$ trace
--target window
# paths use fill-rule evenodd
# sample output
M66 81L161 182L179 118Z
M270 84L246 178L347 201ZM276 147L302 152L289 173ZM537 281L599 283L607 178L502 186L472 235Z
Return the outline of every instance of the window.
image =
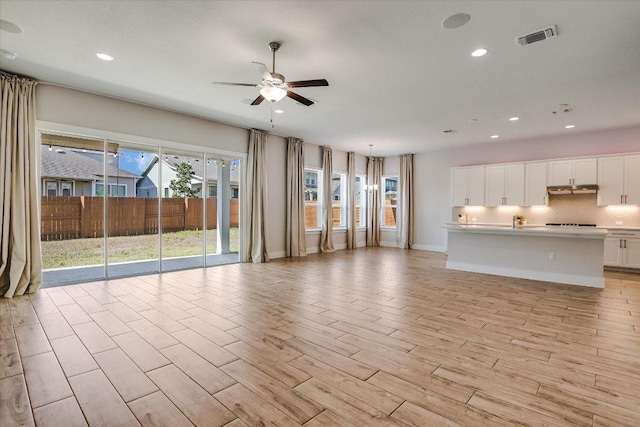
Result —
M232 188L231 191L231 198L236 199L239 197L239 189L237 188Z
M45 195L49 197L56 196L57 196L57 183L52 181L47 181L46 184Z
M108 193L109 191L108 197L126 197L126 185L122 184L108 184ZM104 183L95 183L95 196L104 196Z
M333 173L332 178L332 221L333 227L342 227L346 226L346 174L342 173Z
M356 227L366 227L366 205L367 201L366 196L367 196L366 191L363 186L365 185L366 181L366 175L356 175L355 182L355 215Z
M170 188L166 187L164 189L164 196L162 197L166 198L169 198L169 189Z
M321 190L320 186L322 171L313 169L305 169L305 230L313 229L317 229L321 227L321 216L320 201Z
M73 194L73 182L66 181L62 181L61 184L61 188L62 196L72 196Z
M381 225L391 227L396 227L397 196L397 192L398 176L385 176L382 180L382 188L384 189L383 198L383 209L384 209L382 217Z
M209 185L209 198L216 198L217 196L217 186L215 185Z

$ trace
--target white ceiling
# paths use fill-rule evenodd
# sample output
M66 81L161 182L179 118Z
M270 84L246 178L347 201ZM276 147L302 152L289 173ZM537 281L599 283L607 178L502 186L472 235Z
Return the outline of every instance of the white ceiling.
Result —
M490 136L499 133L499 141L640 124L640 1L214 1L43 1L1 0L0 17L24 28L22 35L0 30L0 47L19 55L15 60L0 58L0 68L45 81L132 100L246 127L269 129L270 105L250 106L240 100L258 96L258 88L213 86L211 81L259 82L251 60L271 65L270 40L283 43L276 57L276 70L291 80L326 78L331 86L296 89L299 94L319 101L311 107L301 107L287 97L275 105L286 112L275 117L275 133L366 155L372 143L374 155L389 155L495 142ZM556 24L560 36L521 48L515 37ZM450 14L465 12L472 17L468 24L456 30L443 29L440 22ZM551 112L560 103L572 104L574 112L554 116ZM480 46L490 50L483 58L472 58L469 53ZM116 58L111 63L96 59L95 52L106 52ZM456 135L442 134L445 129L457 129ZM576 124L574 130L564 130L565 124ZM509 122L510 116L520 116L519 122Z

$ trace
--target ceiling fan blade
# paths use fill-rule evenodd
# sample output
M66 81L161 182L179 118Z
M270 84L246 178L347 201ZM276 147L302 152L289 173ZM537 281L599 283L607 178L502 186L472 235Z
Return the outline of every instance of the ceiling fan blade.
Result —
M252 63L261 76L261 79L264 80L269 81L273 79L266 65L258 62L252 62Z
M263 101L266 99L261 95L259 95L251 104L252 106L259 105Z
M217 85L223 85L240 86L255 87L259 86L257 84L239 83L221 82L212 82L212 84Z
M301 96L293 92L289 91L288 90L286 96L306 106L309 106L314 104L317 102Z
M287 82L287 84L290 88L307 87L329 86L327 80L323 79L318 79L314 80L308 80L291 82Z

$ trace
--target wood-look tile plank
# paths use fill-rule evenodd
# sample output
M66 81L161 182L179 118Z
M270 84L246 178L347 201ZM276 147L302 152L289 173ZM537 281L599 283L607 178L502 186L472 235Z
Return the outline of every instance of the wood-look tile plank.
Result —
M215 394L214 397L229 409L246 424L253 426L266 426L283 427L290 426L292 427L301 425L297 421L287 415L268 402L238 383L230 387Z
M86 296L73 297L75 302L88 314L92 314L106 310L106 308L98 301L94 297L89 295L84 295Z
M146 373L162 391L187 417L190 421L196 425L221 426L231 421L236 417L227 409L185 374L173 365L169 365Z
M108 311L101 311L90 314L90 316L93 320L107 335L112 336L130 332L131 330L126 324L119 319L112 313Z
M152 309L150 310L140 311L139 313L153 324L169 334L187 329L184 325L159 311L160 310Z
M441 416L450 420L466 426L498 426L507 427L512 425L496 416L478 409L466 406L466 400L463 402L447 397L439 393L421 386L380 371L366 381L384 389L412 403L422 407Z
M364 426L403 426L403 423L376 409L344 393L339 390L317 380L313 378L295 387L294 389L318 404L329 409L352 424Z
M91 321L89 322L72 326L77 335L92 355L93 354L118 347L114 342L95 322Z
M457 427L461 425L433 412L405 400L400 407L391 416L408 425L416 427L422 427L429 425L447 427Z
M242 341L238 341L224 347L238 357L269 375L276 378L290 387L293 387L310 378L308 374L296 368L290 363L286 363L272 357L258 349Z
M85 418L74 396L34 409L33 413L36 425L39 427L82 427L87 426Z
M243 327L238 327L227 331L227 332L240 340L249 344L285 362L301 356L303 354L287 345L295 339L283 341L266 332L260 334Z
M44 331L39 323L16 327L14 329L16 339L21 358L27 357L46 352L51 351L51 347Z
M213 394L230 386L236 383L236 381L214 365L209 362L187 347L181 344L165 348L159 351L175 365L209 393Z
M51 344L61 366L66 376L70 377L98 369L96 362L84 345L76 335L51 340Z
M34 422L28 394L24 377L22 374L0 379L0 425L5 426L35 426Z
M37 315L27 296L18 296L12 298L9 302L10 314L14 328L30 325L38 324L39 320Z
M339 370L307 356L302 356L288 363L294 366L305 372L312 377L349 395L366 403L370 406L386 414L390 414L402 404L403 400L383 389L349 375Z
M306 341L295 338L287 341L286 345L300 352L300 355L305 354L317 360L320 360L327 364L348 374L360 379L365 380L379 370L367 364L342 355L331 350Z
M187 329L187 330L176 332L171 335L183 344L188 347L211 363L218 367L224 365L237 359L235 355L193 331Z
M237 323L231 321L220 315L211 312L206 309L201 307L190 309L186 311L186 312L195 317L202 320L219 329L224 331L235 328L239 326ZM232 315L236 315L237 313L231 311Z
M4 305L7 308L4 310L0 310L0 339L7 339L15 337L11 315L8 308L9 307L8 302Z
M61 306L58 307L59 311L64 317L71 326L76 325L84 323L91 322L91 318L79 305L74 302L74 303Z
M134 416L102 371L98 370L68 378L69 382L87 420L89 425L94 426L112 426L116 425L127 426L138 426L140 425Z
M222 367L221 369L237 381L264 399L270 402L279 409L299 422L304 423L322 411L323 408L313 401L306 398L287 386L283 383L264 373L258 369L241 360L237 360Z
M104 305L106 308L122 321L126 323L144 318L135 311L123 303L119 301L110 303Z
M355 425L348 422L334 413L329 410L325 410L319 414L315 417L304 424L304 427L356 427Z
M34 408L41 406L72 396L73 394L65 376L55 355L53 352L48 352L21 359L25 378L29 392L31 406Z
M126 403L159 390L140 369L121 349L118 348L97 354L94 357L102 370L116 389Z
M224 346L231 343L239 341L237 340L239 339L231 335L226 332L219 329L200 319L193 317L179 321L191 330L196 332L211 341L220 346Z
M170 364L169 360L165 358L162 354L134 332L130 332L122 335L114 336L113 339L122 350L145 372Z
M159 391L140 398L127 404L143 427L191 427L193 425L185 416L163 393Z
M160 349L177 344L179 342L170 335L146 319L142 318L128 323L126 325L143 338L156 349Z
M49 340L57 339L62 337L74 335L75 333L67 321L61 313L56 312L48 314L40 315L39 314L40 322Z
M16 340L13 337L8 339L0 340L0 379L1 379L20 374L23 372L20 357Z

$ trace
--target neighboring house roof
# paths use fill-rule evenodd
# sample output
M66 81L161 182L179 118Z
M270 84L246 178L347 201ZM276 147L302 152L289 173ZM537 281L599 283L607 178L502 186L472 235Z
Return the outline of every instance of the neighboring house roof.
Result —
M163 157L163 167L169 166L174 172L178 164L185 162L190 162L194 173L194 178L199 179L201 182L204 173L203 162L202 158L196 158L184 156L167 155ZM218 180L217 179L218 166L221 164L211 159L206 166L207 180L209 182ZM230 182L238 184L240 175L239 165L233 165L231 161L226 161L226 167L230 168ZM143 177L147 175L157 161L157 156L153 156L156 157L151 161L147 167L142 173Z
M58 178L78 180L92 180L103 179L104 173L104 168L103 163L71 149L55 149L50 151L48 146L41 146L41 176L44 178ZM134 179L140 177L129 172L108 164L107 171L108 176L113 177L130 178Z

